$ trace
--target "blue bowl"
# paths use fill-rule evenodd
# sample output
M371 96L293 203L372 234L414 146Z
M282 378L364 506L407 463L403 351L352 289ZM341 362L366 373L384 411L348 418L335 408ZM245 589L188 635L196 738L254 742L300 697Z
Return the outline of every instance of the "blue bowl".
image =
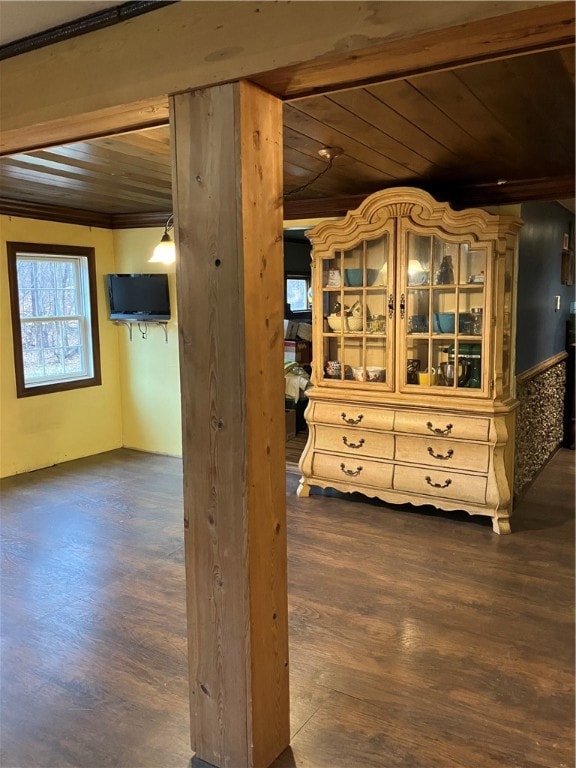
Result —
M433 318L433 328L435 333L449 334L453 334L455 330L455 313L434 313Z
M358 287L362 286L363 274L362 268L344 269L344 285L350 287ZM367 285L372 285L376 279L380 270L367 268L366 275Z

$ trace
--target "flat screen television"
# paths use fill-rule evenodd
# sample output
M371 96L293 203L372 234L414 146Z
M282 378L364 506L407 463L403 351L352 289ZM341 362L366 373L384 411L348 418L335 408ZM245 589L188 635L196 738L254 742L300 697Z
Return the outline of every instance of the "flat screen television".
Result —
M169 321L171 316L168 282L168 275L164 273L156 273L152 274L107 274L107 283L110 312L110 319L145 321Z

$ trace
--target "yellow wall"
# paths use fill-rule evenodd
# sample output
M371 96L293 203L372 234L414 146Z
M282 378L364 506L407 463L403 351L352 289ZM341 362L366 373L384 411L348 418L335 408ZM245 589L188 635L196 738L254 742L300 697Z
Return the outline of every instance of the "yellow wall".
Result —
M113 235L116 255L116 272L123 273L168 272L172 317L167 327L168 344L162 327L151 325L145 340L135 325L133 329L132 341L129 340L129 329L125 326L117 325L121 375L121 387L123 422L123 446L145 451L180 456L182 455L178 338L176 303L175 265L149 264L148 260L162 235L163 229L147 228L115 231Z
M117 330L106 318L107 314L103 274L113 271L114 261L112 232L103 229L0 216L0 476L7 476L48 466L65 461L117 448L122 445L122 429ZM98 386L22 398L16 397L6 251L6 241L34 242L95 247L96 260L102 377L102 384Z

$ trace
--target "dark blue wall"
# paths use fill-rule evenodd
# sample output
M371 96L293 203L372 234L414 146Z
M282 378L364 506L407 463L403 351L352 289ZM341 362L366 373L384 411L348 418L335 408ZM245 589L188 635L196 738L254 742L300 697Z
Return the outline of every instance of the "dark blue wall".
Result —
M574 215L557 202L526 202L521 206L521 216L525 223L520 232L517 307L516 374L521 373L566 349L566 328L570 303L575 299L575 287L561 284L561 258L564 234L574 225ZM561 304L560 310L556 312L554 306L554 296L560 296Z

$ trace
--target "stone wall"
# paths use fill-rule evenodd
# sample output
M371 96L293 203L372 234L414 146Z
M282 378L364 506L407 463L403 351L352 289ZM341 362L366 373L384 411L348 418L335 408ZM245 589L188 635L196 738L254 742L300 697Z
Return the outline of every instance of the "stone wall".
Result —
M562 359L544 370L538 370L534 375L518 377L517 386L517 397L520 403L516 418L516 439L514 496L517 500L546 464L562 442L564 425L564 407L566 380L566 360Z

